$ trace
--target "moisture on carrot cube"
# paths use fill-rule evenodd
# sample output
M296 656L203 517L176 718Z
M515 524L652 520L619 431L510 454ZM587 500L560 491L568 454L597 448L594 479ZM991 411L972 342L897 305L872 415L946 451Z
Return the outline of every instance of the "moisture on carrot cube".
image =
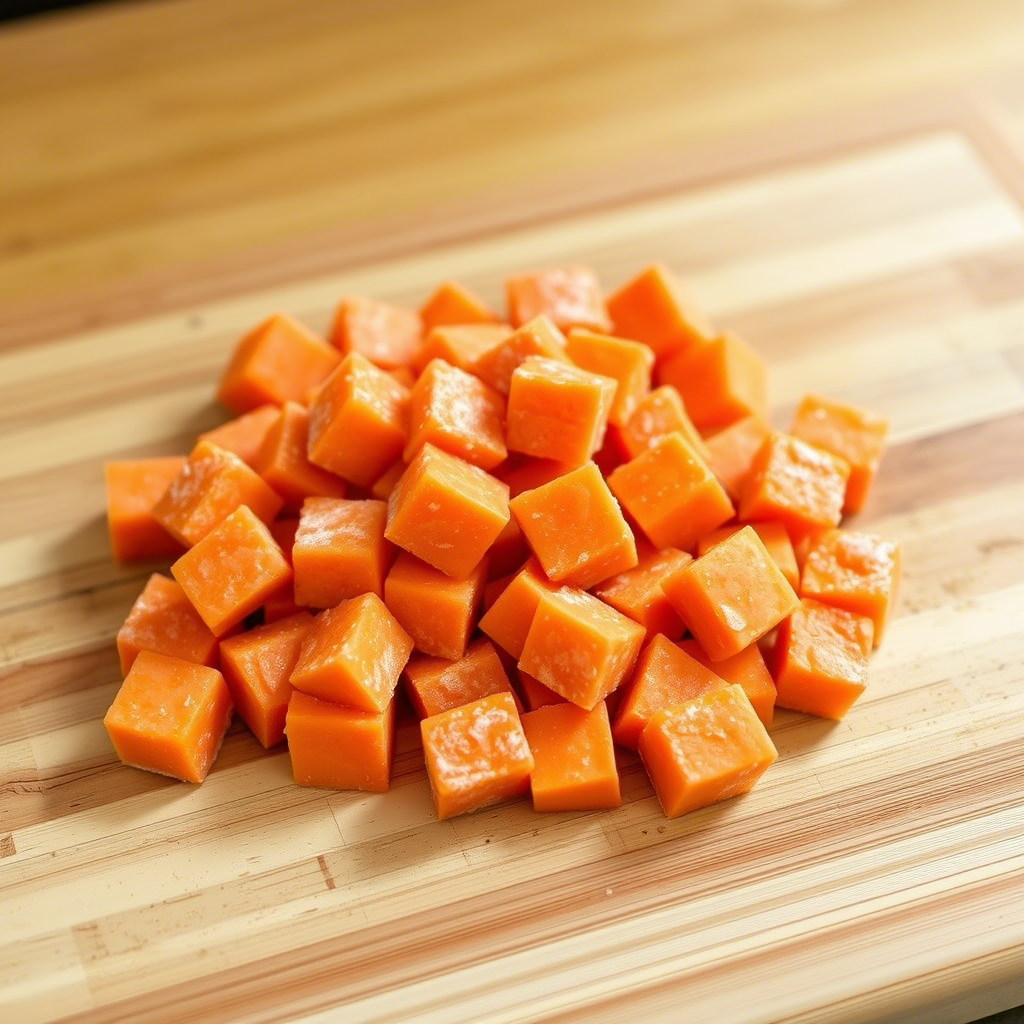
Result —
M711 471L719 481L733 502L738 502L744 481L749 473L755 457L770 434L769 425L759 416L747 416L704 439L704 443L707 454L706 460Z
M299 605L316 608L334 607L342 601L369 592L382 596L385 578L394 556L393 548L384 536L387 513L386 502L373 499L345 499L325 497L310 497L303 504L292 550L295 599Z
M389 701L381 711L360 710L328 702L299 691L293 691L288 704L285 729L294 780L299 785L329 789L385 792L389 789L394 745L395 716L394 701Z
M357 353L350 353L318 391L310 409L307 455L311 462L362 487L369 487L401 454L405 441L408 391L387 373Z
M693 562L668 576L663 582L663 589L679 615L713 662L731 657L763 636L776 626L795 609L800 601L754 530L747 526L719 543Z
M437 326L485 323L493 323L498 321L498 315L486 305L485 301L459 282L448 280L440 284L420 307L419 314L424 331L429 331Z
M662 633L672 641L684 635L685 627L661 587L661 580L692 561L691 555L678 549L669 547L658 550L645 548L636 566L605 581L594 589L595 595L605 602L644 626L649 638Z
M107 528L113 555L120 562L162 559L180 554L183 545L154 518L153 509L173 479L177 477L186 461L185 456L168 456L135 460L107 462L104 466Z
M418 313L374 299L362 296L347 296L341 300L335 314L330 334L330 343L343 354L356 352L378 366L387 369L407 366L413 362L420 348L423 327Z
M521 363L531 356L545 357L562 362L570 362L566 352L566 337L546 315L541 315L525 323L478 355L471 365L472 372L504 396L509 394L512 374Z
M671 547L692 551L701 537L733 516L733 507L723 489L694 450L678 432L662 437L655 445L612 472L608 478L608 485L625 510L633 517L649 539L658 548Z
M749 524L733 523L714 530L702 537L698 545L697 552L698 556L703 555L715 545L748 525L756 532L794 591L799 591L799 578L800 574L792 542L788 532L783 524L776 521L769 520Z
M740 685L728 685L708 692L684 704L664 709L653 715L641 734L639 751L665 815L672 817L748 792L779 755Z
M297 661L302 643L313 623L313 617L307 612L302 611L222 640L220 646L220 667L231 694L235 709L260 743L268 749L282 742L284 738L285 717L292 689L289 677Z
M158 573L153 573L133 605L125 621L117 633L116 642L122 676L126 675L140 651L148 650L200 664L217 666L217 639L203 621L178 583Z
M452 577L465 578L474 571L509 520L508 486L481 469L426 442L410 463L388 501L388 522L385 535L389 541Z
M481 618L479 624L480 629L511 656L517 659L521 656L523 647L541 596L557 590L557 586L551 583L538 562L531 558L506 587Z
M277 404L265 404L230 420L219 426L199 434L197 441L207 441L238 456L242 461L251 466L262 445L267 433L279 418L280 408Z
M294 688L322 700L366 711L379 713L385 710L392 698L400 676L412 652L413 642L378 596L369 593L348 600L318 615L305 639L290 678Z
M566 331L573 327L582 327L605 332L612 326L604 305L602 292L596 275L590 268L581 266L566 266L543 269L533 273L511 277L505 281L509 320L516 328L544 313L560 330Z
M573 328L567 336L566 353L577 366L616 381L616 389L607 420L612 424L620 427L627 422L639 403L649 391L654 361L654 357L649 347L639 342L597 333L580 328Z
M550 580L586 589L638 563L634 537L616 501L595 464L590 462L512 500L509 506L529 545Z
M692 639L685 639L678 644L681 649L729 683L740 685L746 694L758 717L768 729L772 724L776 699L776 688L758 644L754 643L726 659L712 662L698 642Z
M663 385L650 391L639 399L632 413L621 427L619 435L628 458L634 458L650 448L666 435L679 432L693 448L701 459L708 462L708 453L704 441L689 417L677 390L669 385Z
M413 640L416 649L425 654L447 659L457 659L462 657L475 624L486 576L486 560L482 560L465 579L455 579L403 551L398 555L384 583L384 597L387 607Z
M871 618L805 598L797 609L780 626L774 650L774 667L778 706L833 719L841 719L865 689L869 656L872 646L873 628Z
M171 565L171 572L205 623L215 635L221 636L262 605L267 598L292 579L292 569L266 527L247 506L242 505Z
M337 351L291 317L279 313L268 318L240 340L222 377L217 392L218 401L234 412L245 413L268 403L280 405L289 400L302 402L310 389L318 385L335 369L341 357Z
M151 651L142 651L135 660L104 718L103 723L120 760L128 765L193 783L202 783L215 760L232 716L232 703L228 688L220 672L216 669Z
M428 778L438 818L443 819L526 794L534 760L525 736L513 696L510 692L500 692L424 719L420 723L421 734Z
M414 709L421 718L429 717L493 694L512 691L507 675L493 644L487 638L479 638L468 646L463 656L455 660L415 654L406 666L404 674L407 694Z
M548 704L522 715L522 726L535 762L530 778L533 806L536 811L577 811L618 807L621 802L619 779L606 704L602 701L589 711L570 703Z
M510 325L502 323L480 323L478 324L440 325L428 331L414 365L415 370L421 370L433 359L440 358L452 365L469 372L474 372L479 358L491 352L512 333L513 329Z

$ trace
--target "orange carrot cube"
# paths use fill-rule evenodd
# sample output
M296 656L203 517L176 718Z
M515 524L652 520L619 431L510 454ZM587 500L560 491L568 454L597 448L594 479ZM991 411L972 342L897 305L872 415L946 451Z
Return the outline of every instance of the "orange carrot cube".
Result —
M428 298L421 307L419 313L424 331L428 331L437 326L484 323L493 323L498 321L497 315L487 306L485 302L462 284L450 280L442 283Z
M541 596L559 589L550 582L537 561L532 558L508 585L479 621L480 629L511 656L517 659L521 656L523 647Z
M151 651L142 651L135 660L104 718L103 723L120 760L128 765L193 783L202 783L215 760L232 716L232 705L229 690L220 672L215 669Z
M731 657L713 663L700 645L692 638L680 642L679 647L703 665L712 670L727 683L741 685L758 717L768 729L772 724L776 699L776 687L757 643L750 645Z
M476 466L426 443L413 459L389 499L386 537L393 543L454 578L465 578L473 572L510 518L507 486Z
M414 365L414 369L421 370L434 358L440 358L452 365L469 372L475 372L477 361L486 354L490 352L512 333L513 329L510 325L501 323L480 323L433 327L427 334Z
M662 710L652 716L641 735L639 751L665 815L673 817L749 791L764 772L777 759L777 751L741 687L729 685L708 692L687 703Z
M493 644L485 638L477 638L466 650L464 655L456 660L420 655L412 657L405 669L406 690L414 709L421 718L430 717L496 693L512 691L507 675Z
M153 516L154 507L185 464L185 456L166 456L139 460L107 462L104 466L107 526L112 552L119 562L160 559L175 556L181 552L182 546Z
M576 326L607 332L611 326L597 277L590 268L579 266L566 266L545 269L529 274L513 277L506 280L506 295L510 322L517 327L543 314L548 316L557 327L564 331Z
M327 702L299 691L293 691L288 704L285 729L294 780L299 785L329 789L386 792L389 788L394 742L395 717L394 702L390 700L382 711L364 711Z
M686 629L661 587L661 581L675 571L690 563L692 555L670 547L659 550L650 550L641 555L636 566L605 581L594 589L595 596L642 625L650 638L657 634L663 634L671 640L680 638Z
M363 296L348 296L342 299L336 311L330 334L330 343L344 354L355 352L376 365L386 369L407 366L413 362L420 348L423 326L418 313Z
M661 385L640 398L632 413L621 427L620 436L626 453L630 458L634 458L650 448L666 435L679 432L701 458L708 462L708 453L704 441L689 417L677 390L673 386Z
M438 818L443 819L527 793L534 763L512 694L508 692L500 692L424 719L420 723L427 772Z
M509 486L511 497L515 497L524 492L539 487L576 468L578 464L569 464L552 460L532 457L520 454L512 454L504 465L495 469L495 475Z
M341 361L338 352L292 318L279 313L265 320L240 340L222 377L217 392L217 400L236 413L244 413L269 403L279 405L289 400L302 402L310 388L320 384Z
M546 705L522 716L522 726L535 762L530 778L533 806L536 811L568 811L613 808L621 804L620 786L607 708L603 701L588 711L569 703Z
M775 521L764 521L747 524L741 523L733 523L714 530L702 537L696 550L699 557L723 540L742 529L745 525L749 525L759 537L789 583L795 591L799 589L799 571L793 546L788 532L782 523Z
M480 352L471 365L472 372L501 394L508 395L513 372L529 357L536 356L548 358L567 363L569 359L566 353L566 337L546 315L541 315L525 323L510 334L498 340L489 348Z
M237 455L242 461L251 466L270 428L277 422L280 412L279 406L275 404L265 404L230 420L219 426L198 435L197 441L207 441L216 446Z
M708 465L733 502L738 502L744 481L750 471L755 458L771 432L768 425L760 416L747 416L704 439Z
M205 623L215 635L221 636L262 605L267 598L291 579L292 570L267 528L244 504L237 509L171 565L171 572Z
M374 482L370 490L371 495L378 500L387 501L392 493L405 470L406 464L399 458Z
M400 676L412 652L413 642L378 596L368 593L346 601L318 615L304 641L291 678L292 685L298 690L323 700L374 713L383 712L391 701Z
M311 496L303 504L292 552L295 600L299 605L317 608L333 607L342 601L369 592L382 596L385 577L394 556L393 548L384 538L387 513L386 502L371 499L355 500Z
M566 351L570 359L579 367L616 381L616 392L607 418L612 425L621 426L626 423L642 398L649 392L654 359L650 348L638 342L600 334L580 328L572 328L567 337Z
M514 517L512 517L492 544L487 555L488 578L493 579L502 576L513 574L521 568L529 557L530 552L526 539Z
M276 519L267 524L270 534L280 548L287 561L292 565L292 552L299 524L299 519L294 517L286 517Z
M519 671L518 676L519 688L523 696L523 700L527 708L532 711L538 708L554 704L568 703L566 698L552 690L529 674Z
M770 631L792 612L800 601L754 530L747 526L710 549L707 553L663 580L663 589L679 615L714 663L735 655Z

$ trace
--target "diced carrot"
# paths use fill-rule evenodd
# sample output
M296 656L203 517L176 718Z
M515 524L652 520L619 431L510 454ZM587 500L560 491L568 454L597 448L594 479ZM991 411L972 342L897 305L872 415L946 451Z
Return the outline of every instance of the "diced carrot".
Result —
M519 454L512 454L506 462L495 470L495 475L509 486L510 496L514 498L525 491L539 487L576 468L578 464L571 464Z
M694 450L678 432L662 437L654 446L609 474L608 483L615 496L656 547L673 547L692 551L701 536L725 522L733 515L733 508L723 489Z
M590 462L536 489L525 492L510 501L509 506L533 552L550 580L586 589L638 563L634 537L605 481L594 463Z
M854 513L862 508L875 475L882 455L888 430L888 420L859 407L820 396L810 394L805 396L795 413L791 434L846 461L852 467L846 489L843 512Z
M303 643L298 660L290 678L294 688L319 699L378 714L385 710L392 699L396 686L413 648L412 640L376 594L365 594L347 601L318 615Z
M616 387L615 381L557 360L532 356L519 365L512 374L507 407L507 445L509 450L573 465L585 463L601 445Z
M394 556L393 548L384 536L387 513L386 502L371 499L359 500L312 496L304 501L292 551L295 599L299 605L316 608L328 608L369 591L383 597L384 580Z
M475 372L476 363L486 353L490 352L513 332L511 325L500 323L482 323L433 327L427 334L414 365L414 369L421 370L434 358L441 358L452 365L469 372Z
M164 528L184 545L194 545L241 506L247 506L256 517L265 522L271 521L282 508L282 499L256 472L235 455L208 442L200 440L153 509L153 516Z
M531 559L507 586L501 595L481 618L479 624L480 629L504 650L518 660L522 654L522 650L541 596L558 588L550 582L536 559Z
M294 780L299 785L332 789L384 792L389 789L394 742L395 712L393 699L380 711L364 711L327 702L299 691L292 691L286 717L286 733Z
M405 442L405 428L409 395L406 389L386 373L357 353L350 353L319 390L310 408L308 455L311 462L362 487L369 487L400 455Z
M789 524L787 528L793 547L795 557L800 574L802 575L808 554L833 528L820 526L810 527L803 527Z
M593 590L595 595L605 602L644 626L649 639L656 634L665 634L671 641L680 638L686 629L661 587L661 580L692 561L692 555L671 547L658 550L652 549L641 554L637 566L606 580Z
M303 401L308 391L326 378L341 360L338 352L292 318L279 313L265 320L240 340L222 377L217 392L218 401L234 412L244 413L269 403L279 405L288 400Z
M203 621L177 582L155 572L147 582L117 634L116 641L122 676L126 675L140 651L148 650L199 664L217 667L217 639Z
M768 425L760 416L749 416L739 420L706 438L704 442L709 467L733 502L738 502L744 481L750 471L755 458L771 432Z
M520 668L574 703L589 710L616 688L633 666L645 636L643 627L584 591L562 585L558 590L541 594L519 660Z
M778 706L840 720L865 689L869 654L872 647L873 626L871 618L805 598L791 616L780 625L774 655Z
M405 470L406 466L403 460L398 459L374 482L371 488L371 493L373 497L379 500L387 501Z
M607 298L607 308L616 335L641 342L651 348L657 359L710 341L714 336L714 331L681 281L663 265L654 264L623 285Z
M536 811L565 811L613 808L621 804L620 788L607 707L603 701L588 711L569 703L546 705L522 716L522 726L535 762L530 778L533 806Z
M414 709L421 718L429 717L499 692L512 692L508 677L492 643L485 638L477 638L466 650L464 655L456 660L415 654L405 668L406 690Z
M530 776L534 763L512 694L501 692L423 719L420 725L427 772L438 818L443 819L524 794L528 791Z
M410 366L400 366L387 369L387 374L395 381L407 390L411 390L417 378L417 372Z
M898 544L873 534L858 531L832 530L824 534L809 550L801 579L801 595L829 605L869 617L873 621L875 646L880 643L895 601L901 576L901 551Z
M570 359L566 353L566 337L545 314L527 322L477 355L470 367L475 374L502 395L509 395L512 373L529 357L538 356L568 363Z
M344 354L355 352L384 369L407 366L416 359L421 343L423 327L418 313L370 298L361 296L348 296L342 299L336 311L330 335L331 344Z
M768 632L792 612L800 601L753 529L747 526L718 544L693 562L668 576L663 582L663 589L677 612L714 663L733 656Z
M482 602L482 612L489 610L515 577L516 573L513 572L508 574L494 579L490 579L485 583Z
M627 461L630 457L622 442L620 429L609 422L606 429L604 440L601 446L592 456L592 460L598 467L604 477L610 474L613 470Z
M282 553L288 562L292 564L292 552L299 524L299 519L294 517L285 517L276 519L267 524L270 534L281 549Z
M292 570L267 528L248 507L243 504L178 559L171 567L171 572L205 623L215 635L221 636L262 605L267 598L291 579Z
M577 366L616 381L616 390L608 418L611 425L622 426L627 422L641 400L649 392L654 360L652 351L640 342L600 334L580 328L574 328L568 333L566 349L568 356Z
M265 404L230 420L219 426L199 434L197 441L207 441L238 456L242 461L251 466L268 432L278 419L281 410L277 404Z
M424 330L428 331L437 326L483 323L493 323L498 321L498 316L488 307L484 301L462 284L450 280L442 283L428 298L421 307L419 313Z
M276 590L265 599L262 609L263 620L264 624L272 623L306 610L297 604L294 598L294 588L290 582Z
M136 460L107 462L104 466L106 497L106 517L111 548L114 556L120 562L161 559L179 555L183 547L153 516L154 507L185 464L185 456L168 456Z
M510 322L517 327L543 314L547 315L557 327L564 331L576 326L607 332L611 326L597 277L590 268L579 266L565 266L545 269L529 274L512 277L506 280L506 294Z
M221 673L215 669L151 651L142 651L135 660L104 718L103 723L120 760L128 765L193 783L202 783L215 760L232 716L231 696Z
M565 697L551 689L527 673L521 671L517 673L519 686L526 708L531 711L549 705L563 703L568 703Z
M476 619L486 575L486 561L482 560L466 579L455 579L403 551L397 558L384 583L384 597L387 607L413 640L417 650L427 655L454 660L463 656Z
M639 751L666 817L673 817L749 791L768 767L777 759L777 751L741 687L730 685L708 692L685 704L661 710L650 719L641 736Z
M762 723L769 729L773 721L776 698L776 688L758 644L752 644L730 657L713 663L700 645L694 639L685 639L679 645L681 649L729 683L741 686Z
M220 665L236 710L261 744L268 749L284 741L285 717L292 689L289 677L297 661L301 646L314 620L308 612L302 611L288 617L224 639L220 645Z
M514 517L512 517L492 544L487 555L488 578L492 579L514 573L523 566L530 554L530 550L525 537Z
M679 432L701 458L708 462L708 452L704 441L689 417L677 390L673 386L661 385L640 398L632 413L622 427L620 436L627 455L634 458L650 448L666 435Z
M501 395L478 378L440 359L434 359L426 366L413 387L410 396L408 433L403 455L408 462L426 442L485 469L491 469L504 460L507 454L504 437L505 402Z
M803 529L835 526L839 523L850 469L845 461L793 437L773 431L759 450L743 483L738 508L739 517L746 521L777 519L789 528Z
M454 578L465 578L472 573L509 520L508 487L478 467L426 443L422 447L408 467L389 499L386 537L393 543Z
M740 523L733 523L714 530L702 537L698 545L697 552L698 556L703 555L715 545L749 524L757 534L789 583L795 591L799 590L799 572L793 547L788 531L782 524L776 521L763 521L748 524Z

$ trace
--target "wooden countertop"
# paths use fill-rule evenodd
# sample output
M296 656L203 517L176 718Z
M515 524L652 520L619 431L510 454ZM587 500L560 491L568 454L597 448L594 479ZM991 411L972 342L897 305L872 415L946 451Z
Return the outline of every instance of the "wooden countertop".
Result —
M1024 1002L1024 302L1024 13L1019 2L893 2L549 3L545 5L219 2L112 5L0 28L0 437L0 1012L16 1020L324 1020L343 1002L345 1020L600 1021L678 1019L681 1005L717 1021L958 1021ZM590 262L610 286L656 257L684 272L718 323L740 330L767 355L780 423L807 387L875 406L893 419L893 443L863 523L902 540L908 569L898 616L872 666L871 690L839 726L782 713L773 734L783 756L750 797L666 822L638 765L623 763L624 807L610 814L537 816L520 804L436 824L411 729L402 730L393 791L382 798L295 788L283 753L266 753L238 726L204 786L189 788L116 765L99 721L118 684L112 639L146 572L112 564L104 532L101 462L113 456L179 451L221 415L211 403L214 376L237 335L273 308L287 309L321 330L345 290L416 303L441 276L459 277L497 302L506 271L568 260Z

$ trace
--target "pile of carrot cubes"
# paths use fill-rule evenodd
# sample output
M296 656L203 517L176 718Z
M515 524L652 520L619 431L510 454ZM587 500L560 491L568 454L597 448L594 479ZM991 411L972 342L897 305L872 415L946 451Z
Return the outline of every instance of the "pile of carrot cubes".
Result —
M572 265L508 279L505 318L457 283L442 284L416 312L355 295L342 299L326 341L286 315L275 314L238 341L216 395L235 418L200 436L191 454L107 464L108 520L114 555L121 561L171 559L170 575L152 574L116 637L124 681L104 721L118 756L128 764L196 783L206 778L235 710L265 748L287 741L295 782L310 786L384 792L390 782L397 705L418 716L428 781L441 819L530 792L536 810L606 809L621 802L616 747L638 752L666 815L672 816L748 791L778 755L768 732L776 706L840 719L864 690L870 651L881 640L899 576L898 546L871 533L839 528L841 518L861 509L882 455L887 423L869 412L813 394L803 399L786 434L769 427L764 360L744 339L713 329L671 271L654 264L605 299L593 271Z

